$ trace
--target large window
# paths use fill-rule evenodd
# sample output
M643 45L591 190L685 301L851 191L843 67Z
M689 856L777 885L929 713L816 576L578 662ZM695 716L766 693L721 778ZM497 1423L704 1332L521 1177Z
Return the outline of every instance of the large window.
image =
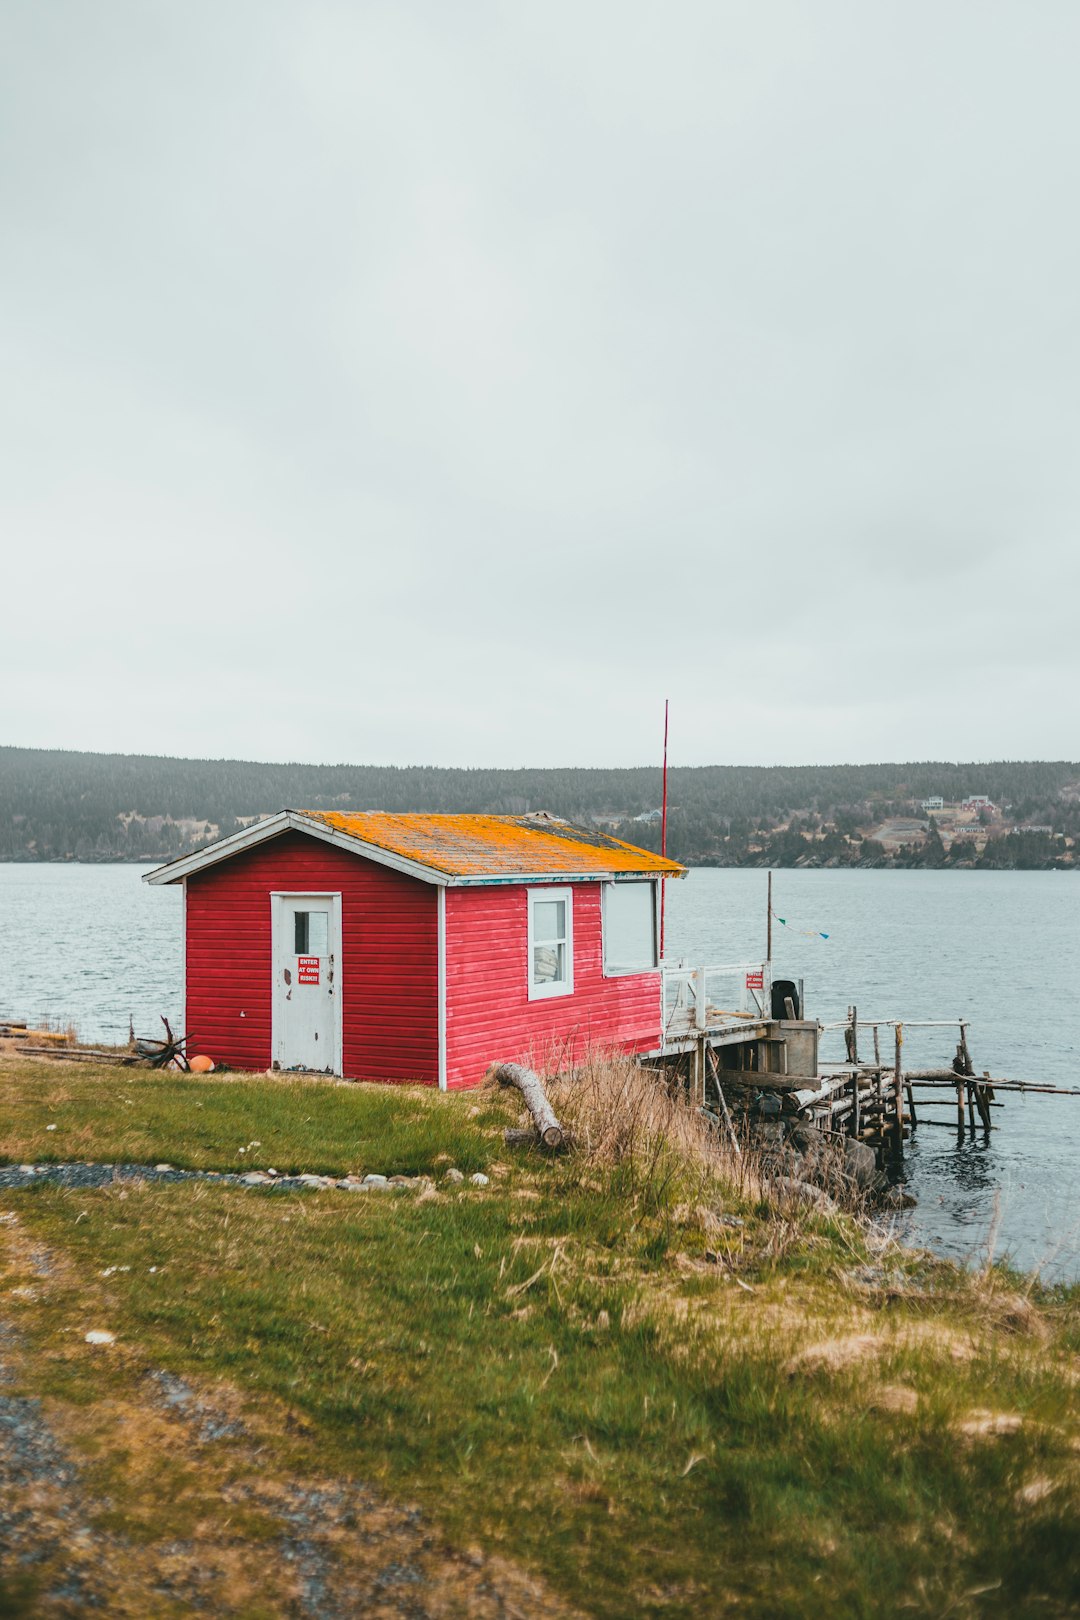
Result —
M535 888L528 891L528 923L529 999L573 993L572 890L568 888Z
M608 883L604 888L604 972L609 976L647 971L657 968L656 884L653 880Z

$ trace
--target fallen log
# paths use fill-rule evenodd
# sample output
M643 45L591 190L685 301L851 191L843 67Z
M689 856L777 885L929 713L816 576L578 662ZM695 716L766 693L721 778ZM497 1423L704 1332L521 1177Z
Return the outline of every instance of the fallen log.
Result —
M493 1065L492 1074L501 1086L515 1088L519 1090L532 1117L540 1144L553 1152L567 1144L568 1136L555 1114L547 1097L540 1077L532 1070L512 1062Z

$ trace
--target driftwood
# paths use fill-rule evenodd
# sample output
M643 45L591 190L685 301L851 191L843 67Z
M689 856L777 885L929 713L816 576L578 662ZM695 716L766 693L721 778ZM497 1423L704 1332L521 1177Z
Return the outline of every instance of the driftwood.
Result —
M25 1044L19 1044L16 1049L19 1054L37 1057L45 1057L64 1062L86 1062L116 1064L131 1066L142 1062L138 1057L125 1052L109 1051L76 1047L66 1048L49 1046L43 1047Z
M557 1118L546 1095L541 1078L533 1071L515 1063L500 1063L493 1067L492 1073L501 1086L515 1088L519 1090L532 1117L536 1132L535 1140L552 1152L568 1144L568 1134ZM513 1133L515 1139L521 1141L521 1133Z

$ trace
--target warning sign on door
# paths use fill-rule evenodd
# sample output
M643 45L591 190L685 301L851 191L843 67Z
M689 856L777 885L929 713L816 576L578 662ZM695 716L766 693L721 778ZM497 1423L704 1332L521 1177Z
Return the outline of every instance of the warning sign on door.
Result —
M320 957L302 957L298 957L298 983L303 984L320 984Z

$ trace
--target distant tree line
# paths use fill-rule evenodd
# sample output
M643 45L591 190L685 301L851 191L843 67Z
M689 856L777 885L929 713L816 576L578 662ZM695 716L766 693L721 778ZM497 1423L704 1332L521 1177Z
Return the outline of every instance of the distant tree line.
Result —
M650 848L659 845L659 822L633 819L660 808L660 773L656 767L516 770L285 764L86 753L0 747L0 860L159 861L235 831L244 821L288 807L309 809L521 813L541 809L576 820L600 818L621 836ZM1011 819L1041 822L1069 840L1080 838L1080 764L1072 762L1001 762L986 764L935 762L794 767L680 766L670 772L668 850L691 865L932 865L1035 866L1068 863L1062 839L1020 830L990 842L980 856L967 844L945 851L938 834L890 855L867 834L877 821L917 812L920 799L939 793L950 803L979 792L1012 807Z

